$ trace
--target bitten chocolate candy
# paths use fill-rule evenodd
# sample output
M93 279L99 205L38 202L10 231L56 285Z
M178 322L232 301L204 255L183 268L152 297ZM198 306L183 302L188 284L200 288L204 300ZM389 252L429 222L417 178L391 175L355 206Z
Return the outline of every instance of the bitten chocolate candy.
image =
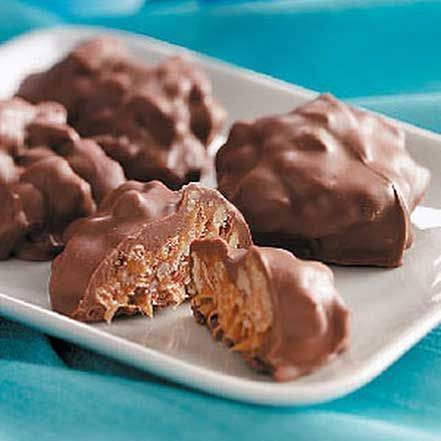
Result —
M206 324L216 339L224 341L235 351L239 352L253 368L272 374L277 381L288 381L312 371L341 352L347 345L349 326L349 313L334 286L333 274L330 269L321 263L309 261L301 261L285 250L252 246L247 250L230 248L226 242L218 238L195 241L191 246L190 262L193 294L191 303L195 318L200 324Z
M35 106L19 98L0 102L0 259L6 259L12 256L30 260L49 260L63 248L62 234L65 228L75 219L91 214L95 209L95 203L100 201L106 194L125 181L124 174L119 164L108 157L94 141L81 139L75 130L65 124L66 118L66 111L60 104L48 102Z
M189 282L188 260L190 244L193 240L203 237L221 236L233 247L247 247L252 243L248 227L239 211L218 192L195 184L189 184L179 191L173 192L157 180L144 184L130 180L112 192L104 199L95 215L72 224L66 232L67 247L53 262L50 283L51 306L57 311L82 321L109 321L118 313L132 314L139 312L152 317L154 307L177 305L186 299L186 288Z
M182 57L172 57L155 66L149 66L132 57L119 40L103 36L81 44L47 72L31 75L21 85L17 94L33 102L51 99L62 103L68 110L70 124L76 128L82 136L94 137L112 158L120 162L129 178L145 181L159 179L170 187L179 188L182 184L192 180L198 180L201 174L209 165L206 147L220 130L225 119L225 112L213 97L210 83L206 76Z
M412 244L412 232L409 216L423 196L429 181L429 172L412 160L405 147L404 131L382 118L350 107L326 94L284 115L261 118L252 123L237 122L232 128L227 142L218 152L216 164L219 187L222 193L240 209L249 223L256 243L281 246L295 251L296 255L340 264L355 265L373 265L391 267L401 265L404 249Z

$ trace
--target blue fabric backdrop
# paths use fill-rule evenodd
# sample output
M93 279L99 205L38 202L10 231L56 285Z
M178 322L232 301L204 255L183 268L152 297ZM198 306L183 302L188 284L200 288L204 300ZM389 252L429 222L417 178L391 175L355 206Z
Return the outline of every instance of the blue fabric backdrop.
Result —
M419 440L440 440L441 423L441 330L434 331L377 380L350 396L325 405L298 409L280 409L240 404L212 397L162 381L4 319L0 318L0 441L93 440L222 440L226 439L317 440ZM441 132L441 60L439 49L441 38L441 4L433 1L285 1L252 3L218 2L154 1L128 15L91 17L83 0L79 9L71 8L75 0L54 2L50 2L1 0L0 5L0 41L33 28L67 22L105 25L144 33L167 40L318 90L329 91L371 108ZM95 5L100 0L88 0Z

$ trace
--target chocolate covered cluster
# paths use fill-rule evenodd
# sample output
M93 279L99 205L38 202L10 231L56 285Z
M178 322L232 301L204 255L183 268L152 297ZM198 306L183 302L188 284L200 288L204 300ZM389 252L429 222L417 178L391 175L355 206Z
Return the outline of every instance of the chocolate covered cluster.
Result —
M339 264L395 267L401 264L404 250L412 244L410 215L423 196L429 181L429 172L414 161L406 150L404 131L380 117L351 107L326 94L284 115L265 117L250 123L240 122L233 125L228 140L218 153L216 162L219 190L240 209L249 223L255 239L258 243L281 246L295 251L296 255Z
M251 366L261 371L269 373L278 381L288 381L310 372L331 359L346 348L349 334L349 313L342 299L336 290L332 271L322 263L300 260L289 252L281 249L252 246L246 250L232 249L220 238L195 241L191 246L191 276L194 293L190 301L195 317L199 323L207 325L214 337L224 342L236 352L240 353Z
M78 130L81 135L95 138L108 154L122 165L128 178L147 181L157 178L173 188L179 188L182 184L199 178L209 165L206 148L220 130L225 118L225 112L213 97L210 83L204 74L182 57L172 57L155 66L147 65L131 55L119 40L109 37L103 37L88 41L78 46L62 60L47 71L29 76L21 85L17 94L34 103L46 100L52 100L62 103L68 110L70 124Z
M108 157L94 141L80 138L77 132L66 124L66 110L59 104L48 101L34 106L19 98L0 102L0 259L6 259L12 256L32 260L49 260L63 248L62 234L64 230L73 220L94 213L97 203L110 191L125 181L125 176L119 164Z
M93 215L73 223L65 233L66 249L53 261L50 285L51 306L57 311L82 321L109 321L117 314L133 314L139 312L151 317L155 308L181 304L187 297L187 287L191 281L188 261L190 245L193 240L205 237L222 237L233 247L247 248L252 243L248 227L239 211L218 192L195 184L189 184L178 191L172 191L157 180L146 183L129 181L112 192L102 201L97 212Z

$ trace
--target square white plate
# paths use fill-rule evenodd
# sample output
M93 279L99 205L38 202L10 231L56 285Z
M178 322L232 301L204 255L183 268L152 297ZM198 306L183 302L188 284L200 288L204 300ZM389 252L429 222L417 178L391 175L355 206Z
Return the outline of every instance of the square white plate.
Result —
M407 145L415 159L431 169L433 176L430 188L424 202L425 207L415 212L416 239L401 268L391 270L367 268L335 268L337 286L352 312L352 332L349 350L333 362L313 374L289 383L277 384L267 377L256 374L243 363L239 356L214 342L206 329L196 324L187 305L158 313L154 319L139 317L114 320L112 324L87 325L69 319L51 311L46 288L50 264L14 261L0 262L0 314L140 368L183 384L229 398L256 403L279 405L295 405L321 402L339 397L361 387L378 375L441 321L440 291L441 269L441 236L439 208L441 204L441 177L438 172L441 164L441 136L401 123L407 133ZM63 27L26 34L0 47L0 97L6 97L13 93L21 79L30 72L48 67L81 40L103 32L117 34L140 57L152 62L185 49L138 35L102 29L79 27ZM237 119L247 119L262 115L287 111L314 96L313 92L191 53L212 79L216 94L229 112L229 123Z

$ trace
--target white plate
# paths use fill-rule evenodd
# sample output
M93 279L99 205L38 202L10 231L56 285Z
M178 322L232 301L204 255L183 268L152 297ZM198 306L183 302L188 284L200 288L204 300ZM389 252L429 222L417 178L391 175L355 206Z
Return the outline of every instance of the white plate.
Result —
M352 332L349 350L333 362L309 376L284 384L273 383L268 377L257 375L245 365L239 357L213 341L207 330L194 322L187 305L160 313L152 320L141 317L114 320L112 324L88 325L76 322L51 311L47 294L48 264L10 261L0 263L0 313L6 316L140 368L183 384L222 396L244 401L277 405L295 405L321 402L342 396L364 385L378 375L441 321L440 293L441 267L441 230L435 226L440 224L441 178L438 172L441 164L441 136L402 123L407 133L407 144L414 157L432 170L433 179L424 204L427 208L418 210L414 219L421 229L416 229L416 240L401 268L390 270L366 268L335 268L338 288L352 312ZM314 96L313 92L219 62L203 56L192 54L207 71L213 82L216 94L228 110L230 120L286 111ZM78 42L104 30L81 27L63 27L26 34L0 47L0 96L9 96L24 76L37 69L46 68ZM137 55L153 62L184 49L141 36L106 30L120 36Z

